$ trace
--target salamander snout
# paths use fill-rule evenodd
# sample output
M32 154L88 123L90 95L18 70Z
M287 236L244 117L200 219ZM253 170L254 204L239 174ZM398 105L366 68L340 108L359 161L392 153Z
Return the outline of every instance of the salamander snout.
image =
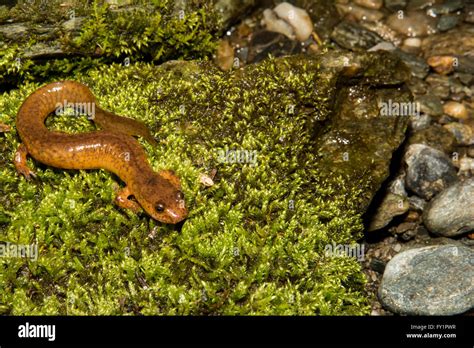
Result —
M140 193L135 196L145 211L153 218L164 223L175 224L183 220L189 215L185 205L184 195L182 191L179 178L171 170L165 170L158 173L155 173L146 179L136 190Z
M184 195L180 190L177 190L174 195L174 200L173 197L165 202L164 200L160 200L156 202L154 207L156 215L156 219L163 222L175 224L185 219L188 214L187 210L185 206Z

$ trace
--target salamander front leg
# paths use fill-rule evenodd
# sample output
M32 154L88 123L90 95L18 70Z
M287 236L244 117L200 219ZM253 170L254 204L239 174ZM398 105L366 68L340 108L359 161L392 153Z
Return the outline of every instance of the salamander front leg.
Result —
M27 159L28 151L25 145L21 143L15 154L14 161L15 166L18 173L24 176L26 180L30 180L32 177L36 177L36 175L27 165Z
M135 213L139 212L141 208L139 204L127 198L132 195L127 185L125 188L119 190L115 199L115 203L119 206L126 209L129 209L135 212Z

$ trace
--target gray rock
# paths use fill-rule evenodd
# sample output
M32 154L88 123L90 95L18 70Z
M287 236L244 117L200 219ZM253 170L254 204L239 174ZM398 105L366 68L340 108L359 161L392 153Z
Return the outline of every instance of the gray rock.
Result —
M398 195L403 197L407 197L407 193L405 189L405 177L404 175L400 175L392 181L388 186L388 190L395 195Z
M8 24L0 26L0 35L1 35L5 38L12 41L19 40L23 37L28 33L28 28L25 24L21 23L14 23L12 24Z
M385 0L385 7L393 11L396 11L401 10L405 8L407 4L407 0Z
M474 77L473 74L457 72L455 75L463 85L467 86L471 86L474 81Z
M427 76L425 81L430 85L430 93L442 99L448 99L450 94L450 86L457 82L450 76L446 76L440 75L436 73L432 73Z
M469 125L457 122L452 122L442 126L454 135L459 145L470 145L474 144L474 129L469 126Z
M447 32L431 35L425 38L422 42L423 57L428 58L434 56L445 56L443 55L463 57L468 52L472 52L474 49L474 26L468 25L462 25L464 26L459 26Z
M366 50L370 48L383 41L381 37L375 33L368 30L359 25L345 21L340 23L336 26L331 34L331 39L339 45L344 48L351 50Z
M437 19L433 17L427 15L425 11L404 11L402 16L397 12L394 13L387 17L386 23L389 27L398 32L408 37L424 37L433 34L436 30Z
M440 100L437 96L431 94L427 94L425 95L416 97L416 103L417 101L420 105L420 109L422 113L423 112L432 116L439 116L443 114L443 106Z
M368 230L370 232L380 229L388 225L392 219L396 216L400 215L408 211L409 207L408 201L406 197L395 194L389 192L384 198L371 221Z
M412 209L416 211L423 211L427 203L426 201L421 198L417 196L411 196L408 198L409 202L410 209Z
M452 133L440 125L438 124L434 124L428 127L417 131L409 136L407 143L408 145L415 144L424 144L441 151L445 153L450 153L454 150L457 143L456 139Z
M439 22L438 20L437 27L438 31L444 32L456 27L460 20L460 17L457 15L445 15L441 17L440 16Z
M425 129L430 126L431 122L431 118L429 115L425 114L420 114L422 115L414 115L410 116L410 129L414 131L418 131L424 129Z
M424 199L428 200L457 180L456 170L448 156L440 151L422 144L414 144L409 146L405 155L404 160L407 165L406 186L412 191Z
M440 245L413 249L397 254L386 266L378 294L380 300L384 306L395 313L411 315L451 315L463 313L474 307L474 253L470 248L456 245Z
M398 57L402 59L405 64L409 67L413 76L418 78L423 79L428 75L429 69L429 65L425 61L425 60L414 55L397 49L393 51Z
M463 9L464 5L464 4L463 0L448 0L450 1L445 1L441 4L440 4L433 6L427 10L428 15L436 16L450 13Z
M439 235L450 237L462 234L474 229L474 178L469 178L464 181L456 183L449 187L434 198L425 209L423 216L423 220L426 227L432 232Z

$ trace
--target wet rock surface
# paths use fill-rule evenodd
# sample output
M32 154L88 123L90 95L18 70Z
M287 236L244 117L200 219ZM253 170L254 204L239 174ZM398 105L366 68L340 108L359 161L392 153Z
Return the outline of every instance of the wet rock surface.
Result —
M405 157L405 162L407 166L406 184L408 188L419 196L428 200L457 180L456 170L449 157L442 152L425 145L419 144L412 144L407 150Z
M423 217L424 223L429 230L434 233L442 236L451 237L463 234L474 230L474 177L452 185L435 197L429 204L425 210Z
M383 279L378 292L380 300L387 308L396 313L412 315L450 315L463 313L474 307L474 285L471 281L474 277L474 266L472 262L474 253L469 247L454 245L446 245L442 246L433 246L408 250L396 255L385 267Z

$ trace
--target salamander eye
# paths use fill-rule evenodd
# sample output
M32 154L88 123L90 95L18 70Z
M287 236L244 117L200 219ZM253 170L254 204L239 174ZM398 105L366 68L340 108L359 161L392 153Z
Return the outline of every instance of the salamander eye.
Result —
M183 192L179 191L176 193L176 196L178 200L182 200L184 199L184 195Z
M162 212L165 210L164 205L161 203L157 203L155 207L156 211L161 213Z

